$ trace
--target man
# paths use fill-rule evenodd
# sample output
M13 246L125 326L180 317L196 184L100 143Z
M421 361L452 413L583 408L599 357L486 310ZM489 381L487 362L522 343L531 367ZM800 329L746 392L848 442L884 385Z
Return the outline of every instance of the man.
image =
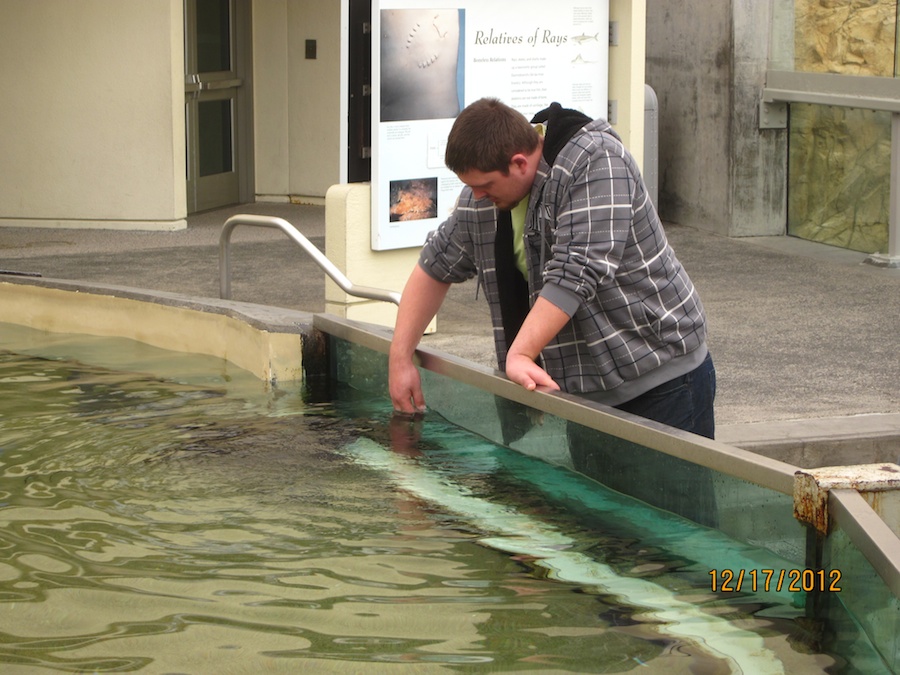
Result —
M694 433L713 437L714 369L707 350L705 313L695 288L668 243L635 162L608 123L553 104L532 121L547 126L543 135L519 113L495 99L479 99L459 113L448 138L445 162L465 185L453 214L431 235L403 292L390 353L389 380L393 404L400 413L425 410L421 384L411 358L423 332L441 304L450 285L476 276L490 306L499 368L511 379L529 389L562 390Z

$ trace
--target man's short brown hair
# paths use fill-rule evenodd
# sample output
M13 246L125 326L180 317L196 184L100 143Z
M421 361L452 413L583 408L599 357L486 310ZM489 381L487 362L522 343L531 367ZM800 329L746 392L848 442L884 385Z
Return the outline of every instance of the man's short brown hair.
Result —
M445 164L453 173L460 174L475 170L485 173L501 171L504 175L508 173L511 158L518 153L529 154L539 145L539 134L522 114L495 98L482 98L469 105L459 114L449 134L445 154Z

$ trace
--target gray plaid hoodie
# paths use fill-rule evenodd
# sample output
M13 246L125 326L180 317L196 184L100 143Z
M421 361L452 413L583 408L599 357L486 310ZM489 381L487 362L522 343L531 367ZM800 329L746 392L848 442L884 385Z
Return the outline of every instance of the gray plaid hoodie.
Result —
M693 284L671 249L635 162L609 124L602 120L592 121L576 130L567 141L554 136L554 119L551 114L545 146L563 146L549 164L543 156L530 194L525 233L529 291L532 303L540 295L570 315L571 320L541 353L542 365L564 391L588 396L615 406L696 368L707 355L705 313ZM504 370L507 350L500 311L495 257L496 209L489 200L474 201L470 188L463 189L453 214L430 236L421 253L418 265L439 282L457 283L477 276L490 307L499 369Z

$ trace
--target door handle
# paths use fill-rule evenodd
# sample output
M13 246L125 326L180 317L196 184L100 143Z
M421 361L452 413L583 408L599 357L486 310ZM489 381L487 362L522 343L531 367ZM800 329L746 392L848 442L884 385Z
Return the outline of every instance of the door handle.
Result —
M196 94L202 89L202 85L199 80L199 76L196 74L189 75L185 75L185 93L192 94Z
M229 79L227 80L220 80L208 81L199 83L200 89L204 91L219 90L232 88L236 88L242 85L242 79Z

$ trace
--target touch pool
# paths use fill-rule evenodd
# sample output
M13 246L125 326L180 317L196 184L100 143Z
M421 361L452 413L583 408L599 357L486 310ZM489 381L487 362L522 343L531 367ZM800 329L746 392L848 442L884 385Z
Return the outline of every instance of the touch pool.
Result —
M796 568L788 559L605 488L587 478L464 431L434 412L418 420L393 418L388 401L346 381L332 385L325 400L312 391L268 391L258 381L219 359L178 355L124 340L55 336L3 325L0 358L0 520L0 662L4 672L298 672L598 672L886 672L878 656L860 633L806 616L804 593L713 593L710 570Z

